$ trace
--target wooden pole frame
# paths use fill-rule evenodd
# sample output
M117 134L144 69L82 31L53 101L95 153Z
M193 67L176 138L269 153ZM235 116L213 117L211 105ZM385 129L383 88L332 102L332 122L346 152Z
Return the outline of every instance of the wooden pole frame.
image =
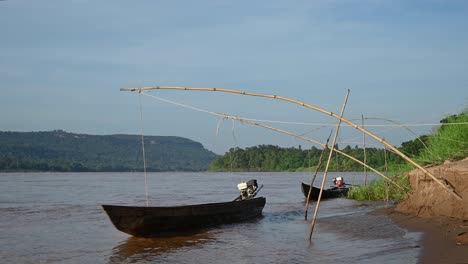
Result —
M272 130L276 132L281 133L315 144L323 148L323 149L328 148L328 144L324 144L309 138L303 137L305 136L295 134L288 131L262 124L240 117L236 116L232 116L220 113L208 111L203 111L205 112L214 115L222 117L224 119L230 119L234 121L238 121L249 124ZM335 148L331 151L333 151L354 161L364 166L393 184L400 189L406 192L410 191L405 189L399 185L394 181L383 174L374 168L350 155ZM145 95L150 96L150 95L143 93ZM200 110L202 109L197 109ZM219 127L219 122L218 125Z
M322 163L322 159L326 149L328 148L326 147L324 148L323 148L322 152L319 158L319 162L316 168L315 172L311 181L310 187L308 193L306 200L305 221L306 219L307 221L308 210L310 198L311 193L313 188L312 187ZM325 146L328 146L328 143L331 136L332 131L331 131L326 141Z
M230 119L254 125L275 131L281 133L309 142L313 143L320 146L324 149L329 148L328 144L324 144L309 138L292 133L291 132L276 128L267 125L261 124L248 120L243 119L239 117L231 116L212 112L214 114ZM391 179L374 168L350 155L335 148L332 148L330 152L335 152L348 158L362 165L371 170L393 184L397 187L404 191L409 191L406 190Z
M367 163L366 146L365 135L363 132L363 153L364 157L362 158L364 158L363 162L366 163ZM367 171L365 166L364 168L365 178L364 184L366 187L367 183L367 180L368 176ZM361 118L362 116L362 128L364 128L364 117L362 114Z
M296 104L308 108L337 119L364 133L387 147L406 161L414 166L423 172L431 178L438 184L451 194L458 200L462 200L462 198L449 186L444 183L423 167L415 162L383 139L354 123L353 122L334 113L312 105L293 99L281 96L275 95L236 90L232 89L218 88L196 87L172 86L151 86L153 87L130 88L121 88L120 91L140 91L138 92L153 90L174 90L197 91L206 91L230 93L235 94L276 99Z
M324 187L328 173L329 166L333 155L333 150L335 146L339 132L341 123L341 119L337 125L334 136L331 146L326 165L324 173L318 198L315 209L314 215L310 226L309 237L309 242L312 238L312 236L314 229L320 205L321 199L323 193ZM345 98L340 114L340 117L342 117L344 113L348 99L350 90L348 88ZM312 189L312 186L310 186L310 189Z

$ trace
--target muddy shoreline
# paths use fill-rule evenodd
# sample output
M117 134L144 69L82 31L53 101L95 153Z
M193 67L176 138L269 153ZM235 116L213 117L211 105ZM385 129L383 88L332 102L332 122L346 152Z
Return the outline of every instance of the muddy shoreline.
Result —
M422 235L419 246L421 247L419 258L419 263L468 263L468 221L458 219L443 217L422 218L417 216L396 211L395 208L390 208L386 209L379 209L370 214L377 215L385 215L390 218L393 222L402 228L412 232L420 232Z
M401 227L414 232L420 232L423 234L420 242L421 250L419 258L419 263L468 263L468 158L458 161L447 161L443 164L426 168L438 179L445 184L447 188L443 188L432 179L419 170L414 170L408 173L409 180L413 191L409 197L394 207L380 212L386 214L393 222ZM454 197L453 193L457 194L459 198Z

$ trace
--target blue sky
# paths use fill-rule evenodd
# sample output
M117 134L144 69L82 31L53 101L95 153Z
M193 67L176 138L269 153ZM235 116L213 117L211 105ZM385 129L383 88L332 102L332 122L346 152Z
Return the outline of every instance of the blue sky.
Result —
M159 85L176 85L194 87L219 87L286 96L339 114L347 88L351 91L345 115L349 120L364 117L389 119L406 124L431 124L450 114L458 113L465 107L468 99L468 1L460 1L202 1L29 1L9 0L0 2L0 88L0 131L43 131L62 129L70 132L94 134L140 134L138 93L119 92L119 88ZM262 144L310 147L308 143L257 127L224 121L216 135L219 118L168 104L142 95L145 134L182 136L201 142L206 148L221 154L233 147L244 147ZM313 123L334 123L333 119L295 105L265 99L234 95L204 92L158 91L152 95L212 111L250 118ZM402 128L368 126L370 130L396 146L415 137ZM343 128L338 142L351 145L363 139L351 129ZM313 125L274 125L296 133L303 133L318 128ZM313 139L323 142L330 131L330 127L307 134ZM417 134L431 133L432 126L410 127ZM367 120L368 125L390 123Z

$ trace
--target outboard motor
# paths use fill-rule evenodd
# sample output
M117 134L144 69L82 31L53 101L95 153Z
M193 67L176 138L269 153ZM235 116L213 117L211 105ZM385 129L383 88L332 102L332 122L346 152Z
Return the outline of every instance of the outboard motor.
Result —
M253 179L246 182L242 182L237 185L239 186L237 186L240 192L240 200L245 200L249 199L254 198L259 189L257 183L258 182L254 179Z

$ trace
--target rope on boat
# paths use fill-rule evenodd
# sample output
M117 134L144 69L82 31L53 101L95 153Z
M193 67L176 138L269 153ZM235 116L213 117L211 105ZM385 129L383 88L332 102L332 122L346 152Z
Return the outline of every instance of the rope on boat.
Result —
M141 133L141 137L142 151L143 165L145 184L145 193L146 207L149 207L148 194L147 178L146 165L145 151L144 136L144 128L143 115L141 97L141 91L139 94L139 103L140 113Z
M218 136L220 127L225 119L229 119L227 116L223 115L219 121L218 120L216 131L216 136ZM233 139L236 145L237 145L237 139L235 135L235 123L233 119L231 119L232 123L232 133ZM230 171L229 171L232 176L233 168L233 161L232 154L230 151L229 153ZM243 181L242 180L239 174L238 173L239 181ZM210 114L217 114L215 113L211 113L210 111Z
M366 134L386 146L409 163L416 167L434 180L438 184L457 199L461 201L462 197L450 186L436 177L426 169L401 152L395 147L373 133L359 126L347 119L334 113L315 106L286 97L268 94L259 93L255 93L230 89L218 88L192 87L174 86L152 86L154 87L132 88L121 88L120 91L145 91L161 89L170 90L210 91L229 93L274 99L280 100L296 104L335 118L349 125L359 131Z
M394 122L393 124L366 124L367 127L400 127L423 126L435 126L458 125L468 125L468 122L452 123L435 123L413 124L399 124L394 121L386 119L380 118L365 118L368 119L381 120L385 121ZM322 123L300 122L285 121L277 120L262 119L246 118L242 119L252 121L258 122L269 123L288 124L297 125L322 126L323 127L336 126L337 122L333 123ZM142 91L138 91L147 96L152 97L158 100L162 101L194 110L207 113L213 114L217 114L217 113L188 105L180 103L149 94ZM354 126L347 124L342 124L341 127L354 127ZM307 134L313 131L313 130L305 132L301 135Z
M306 137L299 135L280 129L266 125L254 122L244 118L219 113L205 110L175 102L144 93L143 94L154 98L160 100L173 104L189 108L195 110L203 112L222 117L222 120L227 119L237 120L249 124L265 128L297 138L309 142L313 143L322 147L323 148L329 147L324 144ZM334 148L330 150L338 153L368 168L377 174L393 184L397 187L406 192L410 191L405 189L399 185L394 181L377 170L372 167L353 157L337 149Z
M231 119L232 123L231 133L232 133L233 140L236 146L238 146L237 139L235 133L235 120ZM230 173L232 176L233 170L233 152L229 151L230 167ZM237 173L240 182L241 181L242 183L242 180L239 173L238 175ZM226 119L228 117L224 116L223 116L222 120Z

